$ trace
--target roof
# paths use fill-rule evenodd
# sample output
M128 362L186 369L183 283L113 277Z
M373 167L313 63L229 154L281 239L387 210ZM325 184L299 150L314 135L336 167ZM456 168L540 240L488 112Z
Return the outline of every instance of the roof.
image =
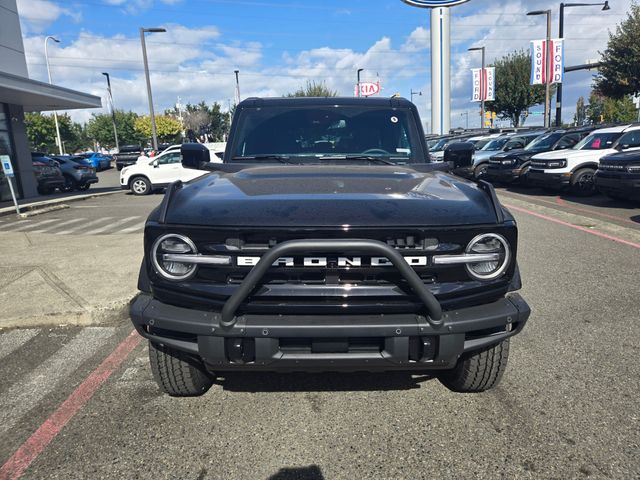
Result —
M626 125L621 125L613 127L605 128L598 129L593 131L592 133L619 133L623 132L628 128L634 126L634 125L630 124L624 124ZM640 125L635 125L635 126L636 128L640 128Z
M25 111L37 111L60 110L92 108L99 108L103 106L100 97L34 80L0 71L0 102L23 106Z
M416 107L413 103L406 99L401 97L387 98L389 97L260 97L251 97L242 101L238 106L240 108L245 107L256 107L262 105L276 106L317 105L323 106L326 105L346 105L387 107L391 106Z

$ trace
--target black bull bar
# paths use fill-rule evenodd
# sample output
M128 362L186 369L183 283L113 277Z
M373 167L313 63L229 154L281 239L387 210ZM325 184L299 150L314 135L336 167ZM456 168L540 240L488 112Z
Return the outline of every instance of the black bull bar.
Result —
M439 327L443 323L441 306L435 297L425 285L417 274L398 251L380 241L363 239L345 239L337 240L317 239L285 241L268 250L252 269L238 288L229 298L222 309L220 325L226 328L233 327L237 321L236 312L240 306L251 294L272 265L281 257L285 255L314 252L339 252L345 254L352 251L383 256L387 258L405 279L411 288L424 304L427 310L427 322L433 327Z

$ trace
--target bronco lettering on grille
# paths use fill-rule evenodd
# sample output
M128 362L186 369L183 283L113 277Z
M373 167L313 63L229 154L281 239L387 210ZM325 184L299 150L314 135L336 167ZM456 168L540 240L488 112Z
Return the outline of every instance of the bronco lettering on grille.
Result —
M390 266L393 264L385 257L368 257L363 259L362 257L304 257L300 258L288 257L281 257L272 264L276 267L304 267L343 268L369 266L372 267L383 267ZM236 260L236 265L243 267L251 267L256 265L259 261L261 257L247 256L238 256ZM404 258L411 266L427 266L427 256L405 256Z

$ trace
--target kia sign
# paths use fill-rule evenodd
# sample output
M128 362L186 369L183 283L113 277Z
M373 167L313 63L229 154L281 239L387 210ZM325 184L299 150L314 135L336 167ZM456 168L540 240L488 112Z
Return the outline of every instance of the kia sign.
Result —
M367 82L361 82L359 85L359 90L360 96L366 97L375 95L380 93L380 87L379 83Z
M423 8L451 7L457 5L468 2L470 0L401 0L410 5Z

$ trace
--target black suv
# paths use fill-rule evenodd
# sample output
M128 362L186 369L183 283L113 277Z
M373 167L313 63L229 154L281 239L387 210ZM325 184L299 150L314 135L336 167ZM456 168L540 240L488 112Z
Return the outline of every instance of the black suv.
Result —
M640 151L631 151L629 152L617 153L606 156L600 159L598 168L595 174L594 180L596 189L606 195L616 199L627 199L640 201Z
M238 104L222 164L210 163L209 151L199 143L182 145L183 166L210 171L189 183L176 182L169 187L161 204L150 215L145 226L144 253L138 284L141 293L131 302L130 315L138 333L149 340L151 368L163 391L178 396L203 394L211 385L217 373L240 370L303 371L433 371L448 389L476 393L496 386L506 368L510 337L522 331L531 311L517 292L521 285L516 258L518 234L515 219L500 204L490 183L467 181L450 173L452 169L469 167L474 147L464 142L449 146L443 162L430 164L417 107L403 98L252 98Z
M124 167L132 165L136 163L139 156L143 153L144 149L139 145L127 145L120 147L120 148L118 153L113 155L115 161L116 167L118 171L122 170Z
M489 181L503 183L518 183L526 184L531 158L537 154L549 151L570 149L590 133L596 127L580 127L571 129L559 129L542 134L529 143L525 148L502 152L491 157L484 178Z

